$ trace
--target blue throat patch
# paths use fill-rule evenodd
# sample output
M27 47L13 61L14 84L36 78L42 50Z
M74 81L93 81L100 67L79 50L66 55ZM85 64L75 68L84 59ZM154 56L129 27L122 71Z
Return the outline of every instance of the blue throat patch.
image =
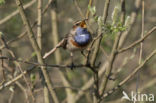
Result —
M76 30L76 35L74 37L75 42L79 44L77 45L83 46L87 45L90 41L91 40L91 36L89 32L88 32L86 28L77 27Z

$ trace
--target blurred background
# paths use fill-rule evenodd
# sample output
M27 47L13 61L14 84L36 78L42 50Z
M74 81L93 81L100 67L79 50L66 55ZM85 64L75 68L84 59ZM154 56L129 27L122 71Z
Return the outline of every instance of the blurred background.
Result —
M43 55L50 50L67 34L68 34L72 26L75 21L83 19L77 9L75 4L73 0L56 0L56 2L50 6L42 17L42 53ZM5 41L11 41L8 45L11 50L16 54L16 58L33 62L37 62L35 53L32 47L27 35L21 35L25 30L21 17L18 13L14 15L15 12L17 12L17 6L14 0L5 0L0 5L0 30L4 35ZM72 71L68 68L47 68L50 78L55 88L57 96L62 103L70 103L81 90L84 85L93 77L93 72L89 69L85 68L77 68ZM144 67L139 71L139 80L137 80L137 74L132 78L118 90L111 95L105 98L104 103L129 103L126 101L121 101L122 93L123 90L130 94L131 91L136 91L136 87L137 85L141 93L153 94L156 95L156 55L150 61L146 63ZM139 52L139 46L136 47L129 50L118 55L113 65L113 70L112 75L115 79L115 81L110 81L107 87L108 90L112 88L116 85L121 81L138 66ZM125 4L126 10L126 16L124 17L130 16L130 18L133 22L132 25L127 27L123 32L128 32L124 41L120 48L125 47L130 44L139 39L141 34L141 22L142 18L141 13L141 0L126 0ZM7 87L0 90L0 103L32 103L31 93L26 84L22 78L17 81L20 83L14 83ZM26 75L27 79L31 86L32 91L35 98L36 103L44 103L43 85L40 78L39 73L39 68L37 68L30 73ZM107 58L110 54L114 42L115 34L110 32L106 32L103 37L97 61L97 63L101 62L101 66L106 62ZM145 24L144 29L144 35L154 26L156 26L156 0L145 0L145 16L144 20ZM45 61L48 64L59 64L63 65L70 64L70 56L69 51L65 50L61 48L56 52L48 57ZM37 0L21 0L23 4L28 6L25 10L26 15L31 24L33 24L38 16L37 13ZM5 82L8 81L20 72L14 73L17 69L16 65L12 61L4 60L4 65L5 69L1 67L0 80L3 81L3 71L6 78ZM143 48L142 61L155 49L156 39L156 32L153 32L143 43ZM93 103L92 98L93 86L91 85L86 91L82 91L83 95L77 100L72 103ZM111 0L109 9L108 16L106 23L108 24L112 24L112 13L115 7L120 7L120 0ZM101 16L103 15L103 11L104 5L105 0L93 0L93 5L96 9L96 15ZM82 11L82 14L85 15L88 9L89 0L77 0L77 2ZM95 21L93 16L90 14L88 22L95 36L98 28L97 22ZM79 53L74 54L74 64L83 64L86 58ZM10 53L0 43L2 56L11 57ZM32 66L31 64L19 63L24 71L25 70ZM43 0L42 8L45 8L49 0ZM37 36L37 25L33 29L35 35ZM72 87L72 89L64 88L65 87ZM53 103L51 97L50 99L50 103ZM8 76L11 75L11 78Z

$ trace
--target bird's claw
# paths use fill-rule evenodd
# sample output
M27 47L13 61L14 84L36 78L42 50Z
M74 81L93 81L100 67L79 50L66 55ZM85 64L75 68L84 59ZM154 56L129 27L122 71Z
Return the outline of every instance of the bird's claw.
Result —
M73 70L74 68L74 63L72 62L70 66L70 69Z

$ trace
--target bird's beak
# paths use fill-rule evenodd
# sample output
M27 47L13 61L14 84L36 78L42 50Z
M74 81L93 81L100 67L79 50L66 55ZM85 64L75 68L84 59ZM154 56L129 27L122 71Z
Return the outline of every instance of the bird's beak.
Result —
M87 28L86 21L89 19L85 19L81 21L83 22L80 23L80 25L82 28Z

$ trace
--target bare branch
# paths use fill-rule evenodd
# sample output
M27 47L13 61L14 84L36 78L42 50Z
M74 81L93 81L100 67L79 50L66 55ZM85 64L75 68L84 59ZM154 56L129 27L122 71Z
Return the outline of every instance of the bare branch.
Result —
M54 46L57 46L60 44L61 46L61 43L59 43L59 39L58 28L58 24L57 20L58 22L57 15L57 7L56 9L57 5L57 1L56 1L52 3L53 7L53 9L52 7L50 11L51 19L52 31L51 36L51 40ZM65 88L65 90L67 97L66 95L67 100L67 103L75 103L74 100L74 94L70 88ZM58 72L60 77L62 81L64 86L71 87L71 86L69 82L61 70L57 69L57 73ZM60 64L62 59L62 57L59 49L54 53L56 64ZM63 39L62 41L64 41ZM54 47L56 48L58 47Z
M12 43L17 41L18 40L19 40L25 36L27 32L26 30L14 39L11 40L7 42L8 45ZM44 15L53 1L54 0L50 0L46 5L43 10L42 13L42 15ZM31 28L34 28L37 24L37 18L36 20L31 26ZM3 44L0 48L1 49L3 49L5 46Z
M156 30L156 26L153 26L155 27L151 27L153 28L147 32L143 37L138 40L134 42L128 46L124 48L118 50L118 51L116 52L121 53L130 49L142 42L150 35Z
M133 70L133 72L128 75L125 79L120 82L117 86L105 93L101 99L103 99L109 95L111 94L118 89L127 82L129 81L127 80L129 80L133 77L134 77L135 74L147 63L150 59L156 55L156 49L154 50L153 51L153 52L148 55L150 56L146 56L148 57L143 61L145 62L143 62L137 67Z
M82 11L77 2L77 0L73 0L76 7L76 8L81 16L82 19L85 19L85 17L82 12Z
M117 53L117 51L119 44L120 39L122 32L118 32L120 33L116 33L118 34L116 35L112 50L110 56L108 60L108 66L105 73L105 76L100 86L100 93L101 91L100 95L103 95L105 91L106 87L107 86L109 77L113 67L113 64L115 60ZM125 6L122 5L125 5L125 1L121 0L121 9L122 13L121 14L121 18L120 18L122 22L121 21L122 25L123 25L125 17Z
M61 47L65 40L64 38L62 41L61 41L53 48L48 52L44 54L46 55L43 56L43 60L44 59L46 58L57 50L57 48Z
M37 55L38 61L40 64L44 65L43 59L41 53L41 51L38 45L34 36L34 34L31 27L29 22L25 15L24 10L22 4L20 0L16 0L16 3L20 12L20 14L22 18L23 22L26 27L28 34L29 38L34 49ZM59 103L58 99L54 90L52 89L53 87L49 77L48 76L47 72L45 67L41 67L42 72L46 83L50 92L51 96L53 99L55 103Z
M86 19L90 18L89 17L90 12L88 8L86 14ZM89 2L88 6L92 6L93 2L93 0L89 0Z
M16 60L14 63L16 66L17 67L18 67L21 73L22 74L23 74L23 76L24 80L30 91L33 101L34 103L35 99L32 92L30 84L27 79L25 75L23 73L24 72L20 64L20 62L19 64ZM16 56L14 52L14 51L11 50L7 44L5 39L2 34L0 38L2 40L2 44L6 46L4 47L6 47L8 51L14 59L15 57L16 59ZM2 58L2 60L3 60L3 59Z
M140 8L141 0L135 0L135 8L132 12L130 16L130 23L127 30L122 33L119 44L119 48L121 48L123 45L125 41L127 36L131 30L135 22Z
M11 14L6 17L4 17L4 18L0 20L0 25L1 25L8 21L13 17L17 15L19 12L19 10L17 10L11 13ZM22 7L25 9L26 9L33 5L36 1L37 0L33 0L31 1Z
M28 71L24 71L23 73L17 76L11 80L7 82L0 86L0 90L1 90L5 87L9 86L10 85L16 81L23 77L23 74L24 76L27 72Z
M141 34L141 38L143 38L144 34L144 0L142 0L142 23ZM139 59L138 64L140 65L142 60L143 48L143 42L140 43L140 48ZM139 84L140 78L139 74L140 74L139 70L137 73L136 87L136 92L138 93Z

